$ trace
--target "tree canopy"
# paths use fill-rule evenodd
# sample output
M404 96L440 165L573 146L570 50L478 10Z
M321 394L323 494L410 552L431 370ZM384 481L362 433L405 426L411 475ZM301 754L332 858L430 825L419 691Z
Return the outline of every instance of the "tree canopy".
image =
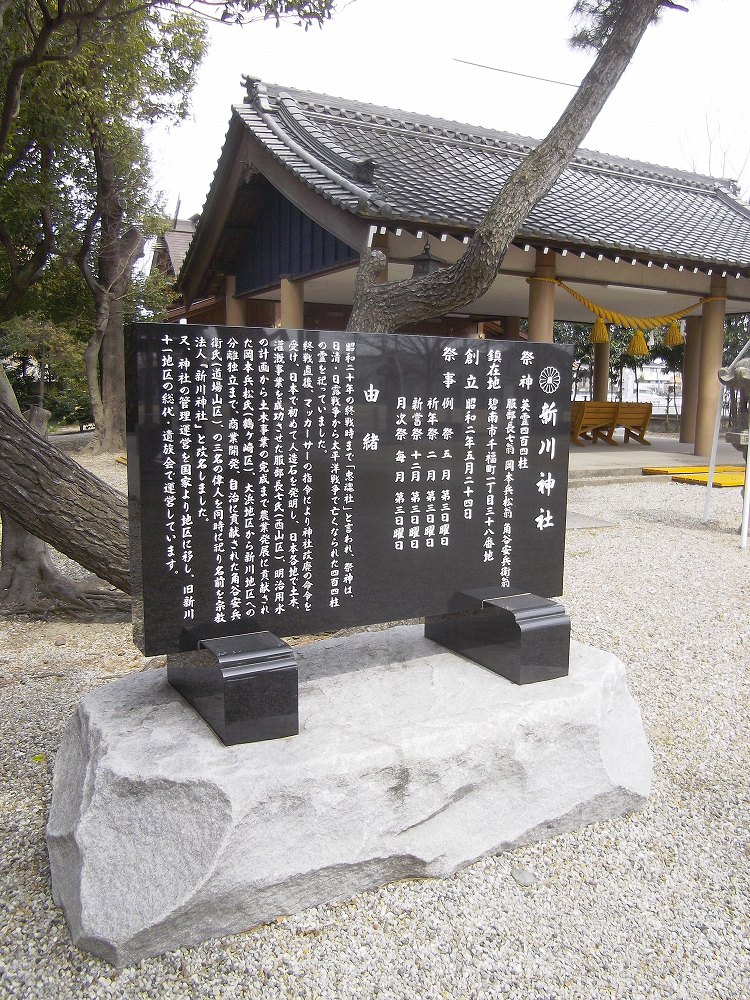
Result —
M132 125L166 117L179 118L186 114L195 66L206 43L195 18L248 22L259 19L295 19L306 25L321 24L330 16L333 0L233 0L227 4L203 0L89 0L0 0L0 176L5 195L0 202L0 321L14 315L28 289L38 280L54 253L60 250L61 223L76 205L68 179L76 177L80 191L93 175L84 154L106 132L106 145L111 152L127 141L123 133ZM71 155L66 163L63 150Z
M0 157L4 150L23 100L23 84L27 75L45 65L69 61L78 55L86 43L104 26L113 28L122 23L149 13L186 13L210 19L240 23L261 19L295 19L307 25L323 22L330 17L334 0L229 0L223 3L212 0L58 0L50 4L45 0L0 0L0 85L2 89L0 108Z

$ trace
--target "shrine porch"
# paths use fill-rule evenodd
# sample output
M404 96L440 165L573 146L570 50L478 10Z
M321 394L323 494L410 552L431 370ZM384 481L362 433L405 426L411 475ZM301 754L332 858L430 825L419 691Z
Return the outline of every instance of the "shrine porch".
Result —
M571 448L569 470L569 481L571 486L587 484L593 479L602 477L616 479L641 478L641 468L648 466L692 466L709 465L710 455L697 456L692 453L693 444L679 442L676 434L668 434L649 431L649 438L652 442L652 448L642 448L631 442L626 447L612 448L601 442L588 442L585 448ZM725 442L722 435L719 441L716 464L729 465L742 465L742 455ZM618 431L618 441L622 436Z

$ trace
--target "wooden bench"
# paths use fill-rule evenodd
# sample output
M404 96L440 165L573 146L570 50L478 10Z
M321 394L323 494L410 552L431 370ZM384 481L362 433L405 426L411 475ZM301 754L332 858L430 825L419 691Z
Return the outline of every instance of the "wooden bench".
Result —
M624 444L631 438L644 445L650 446L652 442L645 440L645 435L652 413L652 403L617 403L616 427L624 428Z
M571 413L570 436L571 442L581 447L586 443L583 439L596 441L598 438L613 446L618 444L612 437L615 430L619 404L591 401L573 401L571 405Z
M613 438L614 430L621 427L624 431L624 444L632 438L642 444L650 446L651 442L647 441L645 436L652 413L652 404L629 402L621 403L589 401L572 401L571 408L570 438L572 443L582 447L588 441L601 440L615 447L620 443Z

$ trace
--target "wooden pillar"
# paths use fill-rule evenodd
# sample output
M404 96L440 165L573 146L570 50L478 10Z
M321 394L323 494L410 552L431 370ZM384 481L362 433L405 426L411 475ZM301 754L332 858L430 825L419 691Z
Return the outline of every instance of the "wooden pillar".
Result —
M700 357L701 316L690 316L686 318L685 341L682 378L682 394L680 428L680 443L695 443Z
M536 281L532 279L529 284L529 302L528 341L552 343L553 337L555 284L550 281ZM536 258L535 276L542 278L555 278L555 258L552 252L547 254L537 251Z
M717 374L722 362L724 339L725 300L704 303L702 310L700 348L700 365L699 369L694 454L704 456L709 455L712 447L717 407L721 389ZM710 296L724 296L726 291L726 279L714 274L711 281Z
M281 278L280 317L281 327L287 329L304 329L304 281L294 281L287 278Z
M610 344L608 340L606 343L594 343L592 400L606 403L608 399L609 385L609 368Z
M229 326L247 326L245 318L245 303L244 299L235 297L236 281L235 275L227 275L225 278L225 324Z

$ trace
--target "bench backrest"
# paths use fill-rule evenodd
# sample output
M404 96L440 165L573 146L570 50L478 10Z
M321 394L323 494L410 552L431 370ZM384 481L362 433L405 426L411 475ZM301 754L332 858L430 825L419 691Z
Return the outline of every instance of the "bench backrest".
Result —
M617 421L619 425L624 422L630 425L642 426L644 430L652 415L652 403L645 403L627 402L618 404Z
M593 401L589 402L585 402L583 412L581 418L581 427L584 429L588 427L594 428L609 425L615 419L617 412L617 408L616 404L605 402Z
M612 424L617 414L617 404L608 402L594 401L577 401L572 403L571 410L571 433L574 437L587 430L600 428Z

